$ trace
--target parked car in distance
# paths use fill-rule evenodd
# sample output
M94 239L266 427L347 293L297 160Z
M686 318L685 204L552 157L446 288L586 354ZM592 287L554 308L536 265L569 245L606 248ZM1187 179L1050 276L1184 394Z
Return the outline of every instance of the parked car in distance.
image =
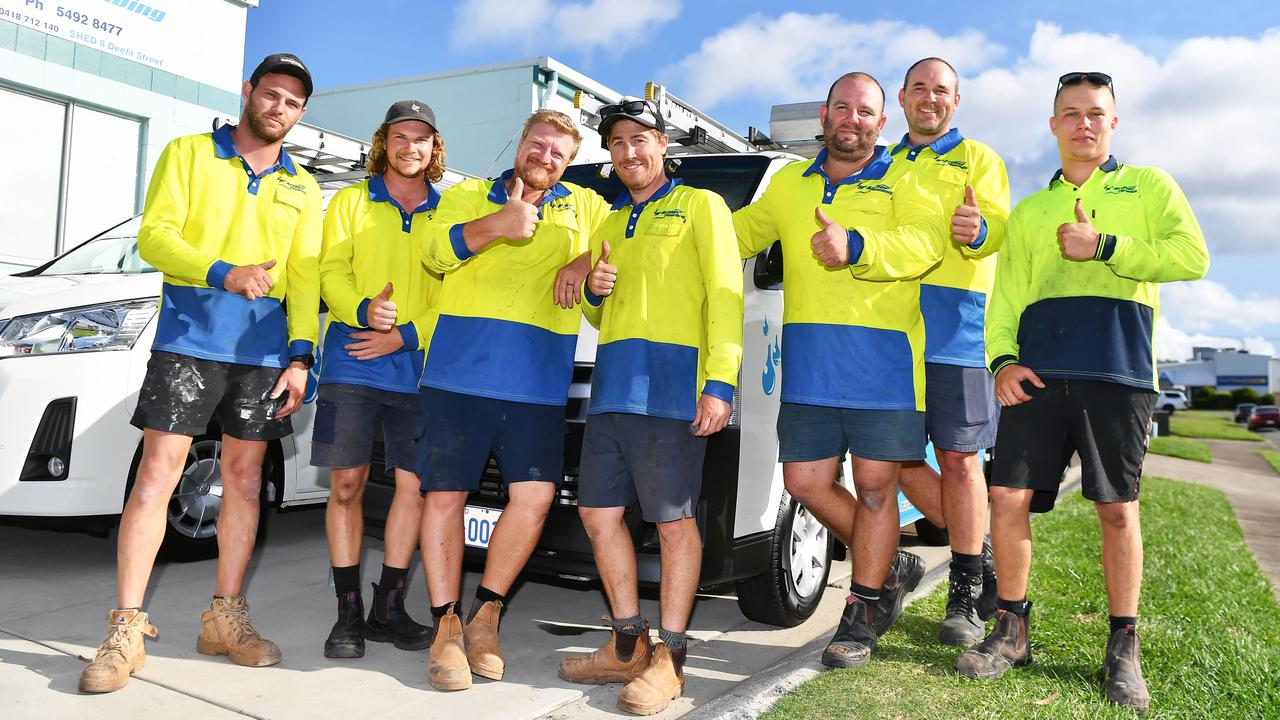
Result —
M1187 410L1190 406L1187 397L1183 391L1179 390L1161 390L1155 408L1172 414L1175 410Z
M1257 406L1256 403L1241 403L1236 406L1234 416L1234 421L1237 423L1247 423L1254 410Z
M1249 429L1253 431L1260 431L1263 427L1276 428L1280 428L1280 407L1272 405L1259 406L1254 409L1248 423Z

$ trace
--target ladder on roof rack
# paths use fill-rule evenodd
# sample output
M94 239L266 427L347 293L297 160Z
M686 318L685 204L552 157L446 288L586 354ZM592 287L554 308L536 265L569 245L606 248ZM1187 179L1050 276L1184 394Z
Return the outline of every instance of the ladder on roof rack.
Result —
M311 125L299 122L286 135L283 145L284 150L295 160L320 180L326 175L356 173L362 178L369 147L368 143ZM212 121L215 130L225 124L235 122L230 117L218 116Z

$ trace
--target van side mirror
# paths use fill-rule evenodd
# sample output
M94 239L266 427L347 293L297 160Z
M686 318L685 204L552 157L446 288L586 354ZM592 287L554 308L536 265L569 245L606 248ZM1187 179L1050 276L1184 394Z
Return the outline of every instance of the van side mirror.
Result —
M756 256L753 275L756 288L764 290L781 290L783 282L783 254L780 240L774 242L769 248Z

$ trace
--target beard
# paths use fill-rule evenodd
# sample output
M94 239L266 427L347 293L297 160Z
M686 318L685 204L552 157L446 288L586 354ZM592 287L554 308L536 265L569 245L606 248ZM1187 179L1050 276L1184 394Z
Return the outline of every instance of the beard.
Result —
M427 163L416 163L417 170L413 172L407 172L398 165L395 159L389 157L387 161L387 169L394 174L405 179L418 179L423 177L427 169ZM414 165L409 162L403 162L407 166L411 167Z
M249 107L246 111L248 126L253 135L264 142L270 144L280 141L285 137L292 126L286 124L282 121L280 127L276 129L268 125L262 114Z
M860 160L869 156L874 150L876 142L879 137L879 129L874 125L860 132L855 130L855 138L851 141L842 140L837 133L838 128L828 123L823 126L825 144L829 155L838 160L847 162Z
M516 170L516 175L521 178L526 188L531 190L544 191L549 189L559 182L561 176L554 173L554 170L531 161L526 158Z

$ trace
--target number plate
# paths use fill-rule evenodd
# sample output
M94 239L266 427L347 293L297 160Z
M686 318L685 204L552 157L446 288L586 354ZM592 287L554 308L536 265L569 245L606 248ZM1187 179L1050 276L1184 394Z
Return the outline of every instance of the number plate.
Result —
M502 511L497 509L476 506L466 505L464 513L464 539L467 546L482 548L487 548L492 535Z

